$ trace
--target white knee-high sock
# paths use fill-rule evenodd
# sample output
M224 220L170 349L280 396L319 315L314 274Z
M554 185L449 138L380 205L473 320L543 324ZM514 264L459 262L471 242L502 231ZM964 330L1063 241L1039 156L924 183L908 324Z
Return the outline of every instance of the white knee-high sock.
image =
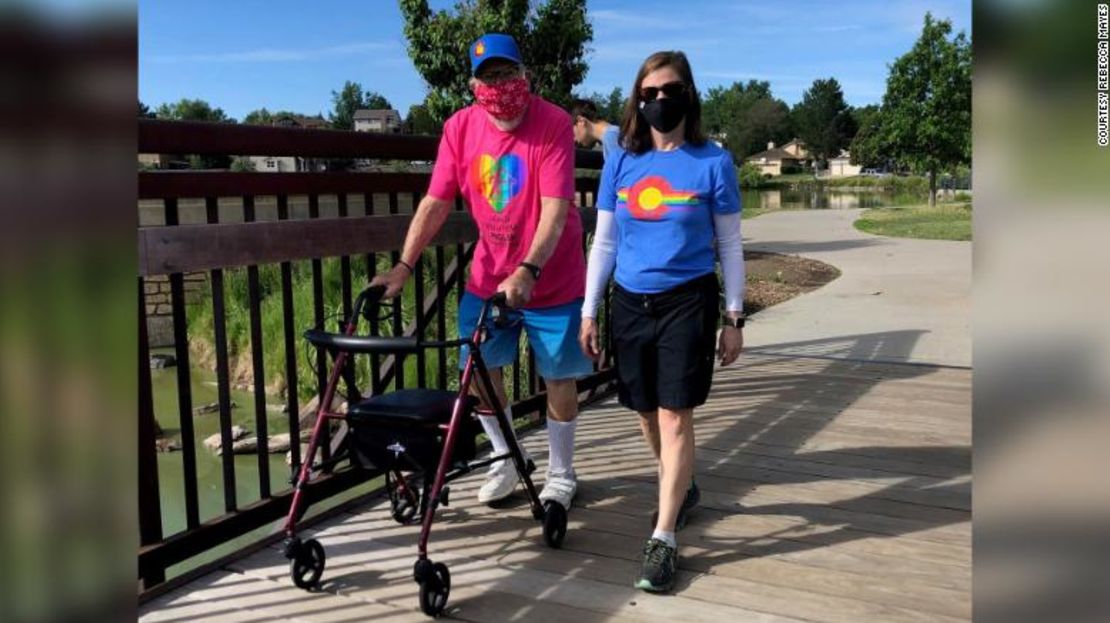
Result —
M574 477L573 461L575 433L577 423L577 419L565 423L548 418L547 425L550 452L549 457L549 469L550 475L570 478Z
M492 415L480 415L479 419L485 432L490 439L494 454L502 454L507 453L509 448L506 440L503 435L497 418ZM512 421L511 407L507 406L504 411L507 418Z

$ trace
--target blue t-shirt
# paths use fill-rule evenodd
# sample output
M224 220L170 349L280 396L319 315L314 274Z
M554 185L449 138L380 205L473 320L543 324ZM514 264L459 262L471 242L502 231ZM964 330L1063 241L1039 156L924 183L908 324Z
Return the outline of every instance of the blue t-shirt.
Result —
M619 143L619 127L614 125L610 125L604 133L601 141L604 160L608 160L622 150Z
M656 293L665 291L714 271L715 263L713 213L726 214L740 212L741 204L735 169L730 153L711 142L698 146L685 144L678 149L666 152L654 150L638 155L623 151L605 160L597 203L598 210L616 211L617 241L615 280L623 289L637 293Z

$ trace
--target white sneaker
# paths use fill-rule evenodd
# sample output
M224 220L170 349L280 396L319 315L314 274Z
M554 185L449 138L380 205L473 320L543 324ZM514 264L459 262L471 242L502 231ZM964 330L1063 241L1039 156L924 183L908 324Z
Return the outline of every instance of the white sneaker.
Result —
M502 500L511 495L519 480L519 476L511 459L504 459L492 463L487 473L487 479L478 492L478 502L486 504ZM531 459L527 452L522 450L526 465Z
M549 500L557 502L566 510L570 509L577 492L577 481L575 477L555 476L549 475L543 489L539 495L541 502L545 502Z

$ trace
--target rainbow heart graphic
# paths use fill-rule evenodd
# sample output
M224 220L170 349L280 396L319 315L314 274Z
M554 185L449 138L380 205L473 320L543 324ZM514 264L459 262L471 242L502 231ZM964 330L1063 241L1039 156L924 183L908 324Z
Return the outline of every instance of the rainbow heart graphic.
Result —
M487 154L483 154L475 159L472 166L472 183L487 200L489 204L495 212L500 213L506 208L511 200L523 190L525 171L522 158L514 154L507 154L497 158Z

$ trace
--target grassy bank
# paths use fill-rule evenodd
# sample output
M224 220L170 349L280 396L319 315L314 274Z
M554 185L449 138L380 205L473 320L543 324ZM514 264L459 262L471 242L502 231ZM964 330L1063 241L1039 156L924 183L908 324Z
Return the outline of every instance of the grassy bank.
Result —
M871 234L895 237L940 240L971 241L972 237L972 208L970 203L940 203L935 208L924 205L871 209L864 212L854 224L857 229Z

